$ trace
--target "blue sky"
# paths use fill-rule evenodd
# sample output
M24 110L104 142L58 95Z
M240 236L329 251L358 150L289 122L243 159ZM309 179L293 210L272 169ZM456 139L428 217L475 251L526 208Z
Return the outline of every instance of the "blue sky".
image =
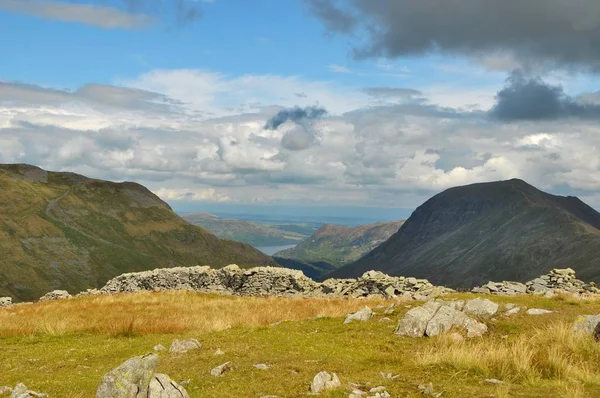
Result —
M535 0L524 5L451 0L432 8L414 0L281 0L219 0L183 2L184 10L171 0L116 0L0 0L0 54L0 162L27 162L49 169L75 171L95 178L138 181L181 210L289 208L300 206L338 209L335 213L354 215L359 207L381 219L380 209L397 209L389 214L405 214L432 195L451 186L518 177L542 189L561 194L576 194L596 207L600 206L600 166L597 155L600 88L596 73L600 57L592 45L600 33L599 6L587 0L569 9ZM289 115L295 108L297 116L271 130L264 126L275 115ZM308 111L319 108L327 112L314 120ZM199 18L182 19L191 10L198 11ZM550 31L543 20L555 20L556 29ZM510 16L510 23L501 23L502 12Z

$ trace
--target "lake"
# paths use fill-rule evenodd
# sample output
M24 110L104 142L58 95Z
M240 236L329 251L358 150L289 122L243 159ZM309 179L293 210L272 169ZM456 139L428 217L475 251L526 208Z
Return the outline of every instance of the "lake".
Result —
M293 248L297 245L284 245L280 246L268 246L256 247L256 250L257 249L270 256L271 256L277 252L278 252L286 249Z

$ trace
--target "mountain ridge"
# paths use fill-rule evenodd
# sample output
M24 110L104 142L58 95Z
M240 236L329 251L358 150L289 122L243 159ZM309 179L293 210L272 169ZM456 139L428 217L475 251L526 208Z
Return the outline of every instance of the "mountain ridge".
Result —
M0 260L0 271L4 277L0 284L0 295L7 295L22 300L34 299L50 290L59 289L77 291L100 286L110 278L122 273L163 267L209 264L216 267L236 263L242 266L275 265L273 260L252 247L236 242L219 239L203 229L188 223L173 212L172 208L145 187L135 182L114 182L88 178L80 174L47 171L35 166L24 164L8 164L0 167L0 249L5 254Z
M394 275L400 274L430 279L434 283L451 287L468 288L492 280L525 280L554 268L570 267L589 280L600 280L600 214L578 198L547 194L519 179L474 184L448 189L434 196L417 208L403 226L387 241L359 260L332 273L332 277L356 276L369 267Z

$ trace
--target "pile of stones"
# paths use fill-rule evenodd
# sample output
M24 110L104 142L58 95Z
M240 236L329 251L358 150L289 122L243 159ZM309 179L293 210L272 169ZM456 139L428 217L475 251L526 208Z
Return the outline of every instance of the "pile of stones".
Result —
M269 267L261 267L249 269L242 269L235 264L219 269L215 269L205 266L162 269L121 275L111 280L97 292L91 291L87 294L107 294L142 291L189 290L210 293L221 293L245 296L291 296L314 297L382 297L393 298L399 296L418 300L453 292L452 289L434 286L425 279L398 277L392 277L376 271L368 271L357 279L328 279L322 283L318 283L307 277L300 271L283 268Z
M474 288L472 291L476 293L507 295L529 294L540 295L551 297L557 293L564 292L572 294L595 294L600 293L600 289L597 288L594 282L588 284L576 278L574 269L569 268L564 269L553 269L548 274L544 275L525 283L513 282L489 282L482 286Z

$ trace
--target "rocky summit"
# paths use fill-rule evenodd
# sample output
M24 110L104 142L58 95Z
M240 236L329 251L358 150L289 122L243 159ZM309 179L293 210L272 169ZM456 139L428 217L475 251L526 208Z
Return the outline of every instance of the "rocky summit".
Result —
M209 293L220 293L247 296L359 297L399 297L421 299L452 292L452 289L434 286L429 281L422 279L389 276L377 271L370 271L356 279L329 279L321 283L316 282L304 275L301 271L272 267L262 267L243 269L234 264L220 269L214 269L207 266L182 267L124 274L109 281L104 287L97 291L82 293L86 294L106 294L143 291L188 290Z
M562 292L573 294L581 294L600 293L594 282L587 283L577 279L574 270L570 268L564 269L553 269L548 273L525 283L507 281L501 282L491 282L471 290L476 293L503 295L531 294L540 295L544 295L549 297Z

